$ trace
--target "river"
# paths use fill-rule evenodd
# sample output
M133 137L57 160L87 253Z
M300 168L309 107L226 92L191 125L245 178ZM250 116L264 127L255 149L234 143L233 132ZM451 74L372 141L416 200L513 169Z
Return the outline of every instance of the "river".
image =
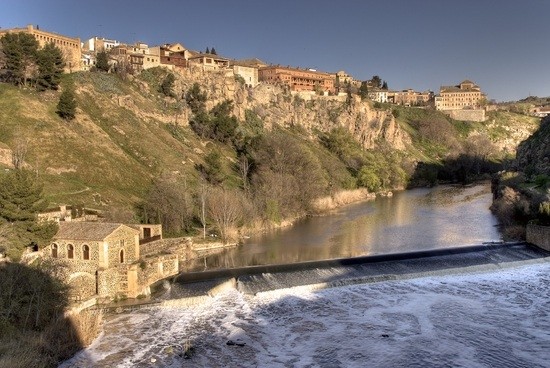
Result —
M270 289L252 294L241 292L239 287L226 289L193 305L174 303L147 306L139 310L107 317L101 334L90 346L62 364L61 368L100 367L299 367L547 367L550 344L550 318L548 303L550 296L550 258L524 245L507 247L489 247L481 253L446 256L438 260L432 257L424 262L409 261L414 276L403 274L407 265L397 262L390 273L396 277L356 284L335 283L335 288L321 289L305 286ZM491 199L487 184L467 187L442 186L432 189L419 189L398 193L393 197L349 206L332 215L307 219L293 227L250 239L246 244L207 261L210 266L235 266L256 263L277 263L459 246L499 240L496 222L488 210ZM348 266L309 271L324 277L329 273L339 279L351 271ZM267 273L258 277L274 282L281 275ZM438 262L439 272L425 272L425 266ZM194 350L190 359L186 359L182 349L191 345ZM245 279L238 284L255 284L254 278ZM479 257L488 257L486 262L472 262ZM365 265L367 271L384 265ZM168 290L182 287L174 283ZM357 280L351 272L347 277Z
M350 205L324 216L310 217L296 223L292 227L275 230L268 233L250 237L240 246L202 260L189 268L198 271L206 269L225 268L259 265L293 263L297 262L393 253L472 245L488 242L498 241L502 238L497 227L497 221L489 209L492 199L489 183L467 186L446 185L433 188L421 188L397 192L391 197L380 197L375 200Z

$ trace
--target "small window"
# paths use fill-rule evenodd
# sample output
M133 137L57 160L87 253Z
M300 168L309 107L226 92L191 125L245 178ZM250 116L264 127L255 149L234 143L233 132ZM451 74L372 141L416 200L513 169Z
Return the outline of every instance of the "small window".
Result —
M124 251L125 250L121 249L119 254L120 262L120 263L124 263Z
M74 257L74 246L70 244L67 247L67 256L69 259L73 259Z
M51 249L51 255L53 258L57 258L58 256L58 248L57 244L52 244Z
M83 256L83 260L89 260L90 258L90 250L88 245L83 245L83 250L82 248Z

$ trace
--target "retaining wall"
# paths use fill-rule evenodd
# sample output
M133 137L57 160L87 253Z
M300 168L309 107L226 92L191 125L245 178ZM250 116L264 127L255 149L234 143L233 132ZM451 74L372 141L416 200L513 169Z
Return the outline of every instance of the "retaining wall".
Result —
M486 121L485 110L479 109L474 110L447 110L441 111L448 115L452 118L456 120L467 121L481 122Z
M526 241L539 247L547 251L550 251L550 226L544 226L529 224L526 230Z

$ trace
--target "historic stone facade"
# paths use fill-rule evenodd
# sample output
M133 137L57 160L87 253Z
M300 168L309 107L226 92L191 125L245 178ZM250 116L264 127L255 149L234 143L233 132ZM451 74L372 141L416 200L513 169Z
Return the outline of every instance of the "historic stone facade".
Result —
M234 62L231 63L233 69L234 75L242 77L247 87L253 88L259 83L258 74L258 68L241 65Z
M112 298L117 296L136 297L141 294L146 294L151 283L177 273L179 269L179 259L177 254L171 254L156 256L150 253L143 259L140 252L141 247L147 247L147 242L153 240L162 242L162 229L160 225L127 225L115 223L85 222L68 222L60 221L59 229L52 242L43 252L58 265L62 279L69 285L72 297L76 300L83 300L95 297L102 298Z
M64 56L66 65L65 66L65 72L73 72L81 70L81 45L80 38L73 38L50 32L43 31L38 28L34 28L34 25L29 25L25 28L17 28L0 30L0 37L9 32L24 32L33 35L36 39L41 47L45 46L48 43L54 43L62 52Z
M485 99L485 95L481 92L480 87L473 82L468 80L465 80L456 86L441 86L439 95L435 99L435 106L437 110L450 110L473 109L478 109Z

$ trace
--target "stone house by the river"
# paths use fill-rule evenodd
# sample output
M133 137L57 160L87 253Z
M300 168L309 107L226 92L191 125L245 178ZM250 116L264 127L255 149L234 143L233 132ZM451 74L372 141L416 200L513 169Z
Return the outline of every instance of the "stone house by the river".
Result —
M141 257L142 249L152 246L155 241L162 241L162 234L160 225L127 225L116 223L86 222L59 222L59 229L45 253L60 265L62 279L69 285L74 300L81 300L93 298L112 298L117 296L136 297L141 294L147 294L149 285L158 280L177 273L179 269L179 260L177 255L165 255L157 257L150 257L146 260Z

